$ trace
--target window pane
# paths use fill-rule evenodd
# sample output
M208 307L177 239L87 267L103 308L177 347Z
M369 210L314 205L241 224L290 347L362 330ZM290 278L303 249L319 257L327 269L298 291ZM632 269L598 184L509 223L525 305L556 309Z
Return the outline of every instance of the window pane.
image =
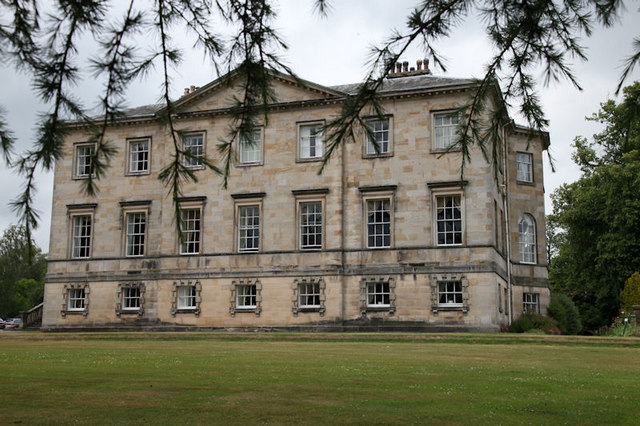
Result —
M139 213L127 213L126 238L126 252L127 256L143 256L144 254L145 235L146 227L146 213L141 212Z
M200 209L183 209L181 212L181 229L182 233L181 254L196 254L200 252L200 231L201 227L200 218Z
M461 198L458 194L451 196L445 196L437 197L437 204L436 208L437 212L437 237L438 245L456 245L462 243L462 226L461 203Z
M199 134L200 135L192 135L186 136L183 140L183 148L185 152L190 154L183 157L183 164L187 167L198 167L202 166L202 159L204 156L204 140L203 135Z
M148 171L149 157L149 141L132 141L129 145L130 152L129 155L129 169L130 173L139 173Z
M95 147L92 143L91 145L85 145L77 146L76 151L76 177L87 177L93 173L93 156L95 151Z
M72 258L88 258L90 253L91 235L92 228L91 217L90 215L73 216L72 246Z
M304 125L300 127L300 158L304 159L309 158L319 158L323 156L322 135L322 125Z
M262 145L261 134L262 134L260 130L256 130L248 133L248 138L242 138L240 145L240 162L244 164L258 163L261 161Z
M317 249L322 247L322 202L309 202L307 203L300 203L300 245L301 249Z
M366 134L367 143L366 148L366 154L371 155L389 153L389 119L384 120L380 120L372 121L368 123L370 129L373 134L374 135ZM377 142L379 151L377 151L373 141ZM372 135L374 139L371 138Z
M238 221L238 230L239 234L238 241L239 245L238 247L239 251L259 251L260 231L260 210L259 206L255 205L253 206L240 206L238 210L239 214Z
M434 117L434 147L437 149L446 149L454 145L457 140L457 128L459 119L457 114L436 114Z
M367 243L369 248L382 247L390 247L391 218L390 209L390 200L388 199L367 200Z

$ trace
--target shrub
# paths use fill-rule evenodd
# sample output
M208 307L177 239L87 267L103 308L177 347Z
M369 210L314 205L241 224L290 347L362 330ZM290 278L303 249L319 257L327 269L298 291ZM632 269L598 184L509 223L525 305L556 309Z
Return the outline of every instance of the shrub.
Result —
M624 312L628 313L631 312L633 305L640 305L640 273L636 272L626 281L624 288L620 294L621 308Z
M548 315L557 321L560 328L563 334L577 334L581 332L582 328L582 324L579 310L571 299L567 296L561 293L552 293L550 303L548 309Z
M528 332L532 330L540 330L547 334L558 334L558 324L554 319L540 315L540 314L530 311L525 311L520 317L513 321L509 328L509 332L521 333Z

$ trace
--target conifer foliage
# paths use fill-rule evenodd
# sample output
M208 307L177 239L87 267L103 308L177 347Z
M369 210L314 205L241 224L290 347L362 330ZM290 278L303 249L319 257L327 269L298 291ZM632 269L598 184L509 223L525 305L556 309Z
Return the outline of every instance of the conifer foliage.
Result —
M219 75L236 69L232 75L241 77L243 93L237 97L228 137L218 147L218 158L204 158L202 164L218 173L226 186L234 154L232 141L252 128L259 113L268 119L267 104L274 99L271 84L271 70L293 74L278 56L287 48L273 25L275 15L274 0L159 0L144 2L131 0L121 16L114 16L112 2L97 0L61 0L46 4L33 0L0 0L0 16L11 18L0 20L0 60L13 62L17 68L30 74L38 94L48 109L41 115L34 147L14 158L14 137L0 110L0 146L7 162L24 175L25 187L13 204L28 235L38 225L38 215L33 206L36 172L40 167L48 171L62 155L65 132L64 120L74 120L88 126L96 146L93 156L93 174L83 182L86 193L93 196L117 149L106 137L108 125L121 116L128 84L153 70L160 70L164 78L161 97L165 107L159 117L167 128L174 150L159 176L177 205L184 183L198 179L179 159L192 155L180 143L180 134L174 127L175 105L169 95L172 85L169 70L180 62L182 52L192 46L177 46L171 35L177 31L186 32L211 60ZM355 94L345 98L341 115L327 123L325 165L340 144L351 139L363 124L361 116L384 113L376 94L384 78L411 44L420 43L435 66L445 70L444 62L434 45L437 41L448 36L462 20L479 14L494 48L493 55L467 106L461 109L458 149L463 153L462 174L472 146L479 146L489 161L499 161L495 146L507 121L507 105L517 109L533 130L544 130L548 123L535 90L534 68L543 66L545 82L566 78L579 88L579 82L567 63L573 58L587 58L580 44L580 36L589 36L595 25L611 26L622 9L621 0L548 0L526 1L500 0L421 0L407 17L406 27L392 30L389 39L372 49L369 73ZM73 95L74 86L85 68L106 81L103 92L99 96L102 112L99 118L91 117ZM86 63L80 62L79 39L89 34L100 43L100 50ZM640 60L640 40L635 40L635 51L628 58L620 83ZM488 121L483 119L486 107L495 95L504 97L506 104L491 113ZM156 42L151 52L141 50L135 40L143 33ZM328 0L315 0L316 11L330 18L331 8ZM225 38L221 28L232 28L235 33ZM500 94L496 82L505 89Z

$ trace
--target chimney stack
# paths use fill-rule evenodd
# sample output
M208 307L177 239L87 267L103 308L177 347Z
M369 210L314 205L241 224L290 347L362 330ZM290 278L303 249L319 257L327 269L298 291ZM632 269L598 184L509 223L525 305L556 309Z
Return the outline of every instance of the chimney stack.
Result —
M396 62L394 67L391 67L387 76L387 78L394 78L410 76L421 75L431 75L432 73L429 68L429 59L420 59L416 61L416 67L409 67L409 61Z
M190 92L192 93L196 90L196 86L195 85L191 85L190 88Z
M420 60L417 60L416 64L417 66L416 70L417 69L419 72L422 68L422 62L424 61Z
M184 95L182 96L187 95L189 94L189 88L185 88L184 91Z
M409 71L408 66L408 61L404 61L402 64L403 68L403 72L405 72L405 73Z

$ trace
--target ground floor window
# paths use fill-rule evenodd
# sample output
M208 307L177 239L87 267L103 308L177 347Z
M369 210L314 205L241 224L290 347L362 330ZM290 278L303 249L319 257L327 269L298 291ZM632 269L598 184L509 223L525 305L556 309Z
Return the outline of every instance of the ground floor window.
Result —
M373 283L367 283L367 303L368 307L389 307L390 297L389 282L375 282Z
M257 280L248 279L244 280L235 280L232 282L231 289L232 294L230 312L232 316L239 312L253 312L259 315L261 311L261 298L262 284Z
M117 290L116 315L119 316L122 314L137 314L138 316L142 316L144 312L144 303L145 285L140 282L125 282L123 283L119 283Z
M366 316L366 313L372 311L387 311L393 314L396 309L395 286L395 280L387 276L374 276L361 279L361 311L363 316Z
M432 312L436 314L440 311L446 311L457 310L466 313L469 309L469 286L467 278L462 274L457 274L436 274L431 276L431 306Z
M197 318L200 313L200 309L202 285L198 280L182 280L178 281L174 281L172 287L172 294L171 315L175 317L177 313L184 314L194 314Z
M438 301L439 305L450 306L461 306L463 298L462 297L462 283L459 281L439 281L438 284Z
M322 317L325 311L325 281L321 278L302 278L294 280L292 289L293 289L293 306L292 310L295 317L300 312L319 312Z
M523 293L523 310L532 312L539 313L539 293Z
M88 315L89 295L89 285L85 283L72 283L63 285L63 300L61 312L61 316L64 318L69 314L81 314L86 317Z
M188 286L182 286L178 287L178 301L177 305L179 309L195 309L196 305L196 287L192 285Z

